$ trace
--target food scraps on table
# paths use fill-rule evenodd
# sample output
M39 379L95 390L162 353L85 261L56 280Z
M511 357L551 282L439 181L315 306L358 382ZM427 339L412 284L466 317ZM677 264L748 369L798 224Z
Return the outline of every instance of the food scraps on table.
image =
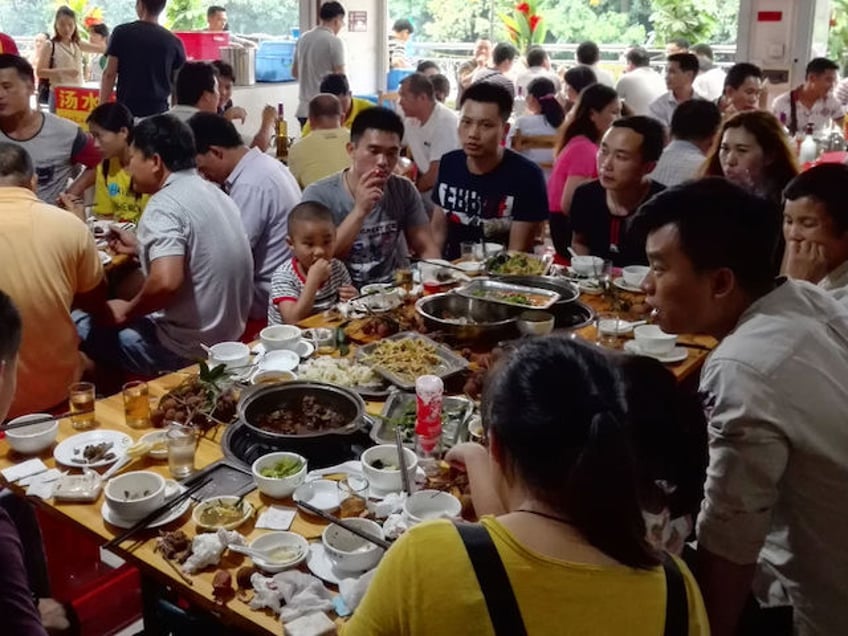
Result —
M246 590L252 590L253 588L251 581L251 576L260 570L255 566L244 566L239 568L236 574L236 582L239 589Z
M238 532L221 529L216 532L199 534L192 539L191 553L182 566L182 571L188 574L193 574L209 566L218 564L223 553L227 546L231 544L246 545L245 538Z
M259 428L272 432L293 435L339 428L348 423L347 418L330 406L324 405L313 395L304 395L298 400L294 400L283 406L258 416L255 423Z
M229 571L220 569L215 572L212 580L213 596L218 602L223 602L234 595L234 590L232 584L232 577Z
M414 296L407 296L400 306L390 311L357 319L351 321L344 330L346 335L355 342L362 343L370 343L378 340L404 331L419 330L423 328L423 324L415 308Z
M215 499L202 504L197 516L198 520L204 525L210 527L223 527L240 520L246 515L246 503L242 500L233 503L223 499Z
M163 396L158 405L151 413L151 421L154 426L161 427L167 422L177 422L181 424L189 424L205 431L219 424L229 424L236 416L236 406L238 399L238 393L232 383L227 381L221 370L223 364L210 370L201 362L201 374L192 376Z
M431 343L417 338L404 338L397 340L386 340L379 342L363 360L373 367L378 367L401 378L414 380L421 375L431 374L436 371L441 362L435 346Z
M184 563L191 553L192 543L183 530L168 532L161 532L159 537L156 542L155 550L161 553L166 559L174 561L178 563Z
M113 442L101 442L96 444L88 444L84 446L74 448L71 461L77 464L91 464L103 461L113 460L117 456L112 452Z

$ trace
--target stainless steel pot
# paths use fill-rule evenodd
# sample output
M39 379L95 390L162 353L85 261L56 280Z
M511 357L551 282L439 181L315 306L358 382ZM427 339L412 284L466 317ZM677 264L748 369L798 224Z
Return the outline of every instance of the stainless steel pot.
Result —
M516 316L524 309L463 296L453 293L443 293L423 297L416 302L416 310L422 317L427 328L432 331L437 331L461 341L496 341L513 337L517 334ZM461 324L463 319L473 321L471 324Z
M219 48L221 60L233 66L235 77L234 85L239 86L244 86L256 84L255 74L256 54L256 49L250 48L228 46Z
M350 389L322 382L295 381L282 384L269 386L261 386L246 390L242 395L238 405L238 418L249 428L266 437L281 439L303 439L352 434L361 428L364 423L365 405L363 399ZM332 408L344 416L346 423L341 427L303 433L290 434L268 430L257 425L259 416L290 405L298 404L303 396L315 396L320 404Z

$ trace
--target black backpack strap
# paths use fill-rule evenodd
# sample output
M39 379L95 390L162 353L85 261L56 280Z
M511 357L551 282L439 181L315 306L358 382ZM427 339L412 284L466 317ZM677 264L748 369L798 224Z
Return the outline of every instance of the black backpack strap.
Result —
M481 524L455 523L456 527L470 559L486 603L492 625L496 636L526 636L527 632L508 576L494 542L485 527Z
M790 118L789 127L788 127L790 135L794 137L798 132L797 102L798 94L798 89L790 91L789 97L790 103Z
M685 583L683 575L674 559L667 553L663 552L661 558L666 580L666 611L664 636L686 636L689 630L688 605Z

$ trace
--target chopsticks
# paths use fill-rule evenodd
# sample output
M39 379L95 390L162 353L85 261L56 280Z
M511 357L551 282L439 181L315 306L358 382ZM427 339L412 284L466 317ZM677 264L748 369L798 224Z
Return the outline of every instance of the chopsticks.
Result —
M421 259L417 262L421 263L431 265L431 266L444 268L455 270L467 275L467 272L461 268L452 264L449 264L445 262L429 260L427 259Z
M329 522L339 526L352 533L384 549L389 549L391 543L362 530L333 515L313 506L302 500L297 502L297 505Z
M154 521L166 512L171 510L181 504L189 498L196 492L211 483L214 480L210 477L202 481L196 483L189 487L182 493L164 504L137 522L131 527L109 541L102 548L109 549L118 545L136 533L146 528L150 523Z
M403 491L407 494L411 494L411 492L408 471L405 457L403 443L401 427L397 426L395 428L395 441L398 454L399 464L401 475Z
M49 421L64 419L72 416L87 415L95 412L93 409L91 410L74 412L69 411L56 416L50 415L45 415L41 417L3 426L0 426L0 432L22 428L33 425L41 424Z

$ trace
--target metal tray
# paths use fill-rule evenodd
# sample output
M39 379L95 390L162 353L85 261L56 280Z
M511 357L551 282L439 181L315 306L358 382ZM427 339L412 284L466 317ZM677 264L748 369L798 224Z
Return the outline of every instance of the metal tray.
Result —
M385 403L380 416L374 418L374 423L369 436L378 444L395 444L394 428L388 422L400 417L411 408L414 412L416 400L416 394L394 390ZM444 396L443 401L443 421L442 446L446 449L451 447L463 438L465 429L475 409L474 403L466 397L460 396ZM404 433L404 445L414 449L414 429L410 429Z
M426 342L434 346L436 355L440 358L440 361L430 373L441 378L445 378L465 369L469 363L463 358L448 348L420 334L413 332L402 332L382 340L393 340L416 339ZM416 378L398 375L376 364L373 369L401 389L414 390ZM382 341L374 343L358 348L354 359L367 364L366 359Z
M551 290L514 284L502 281L487 279L478 279L456 290L458 294L468 297L522 308L526 310L547 310L560 300L560 294ZM545 304L534 306L489 296L489 292L524 294L532 294L547 298Z
M208 498L224 496L243 496L256 488L252 473L248 470L224 460L220 460L191 475L183 482L185 486L190 486L194 483L202 481L208 477L212 477L212 482L203 487L193 495L193 499L200 501Z

